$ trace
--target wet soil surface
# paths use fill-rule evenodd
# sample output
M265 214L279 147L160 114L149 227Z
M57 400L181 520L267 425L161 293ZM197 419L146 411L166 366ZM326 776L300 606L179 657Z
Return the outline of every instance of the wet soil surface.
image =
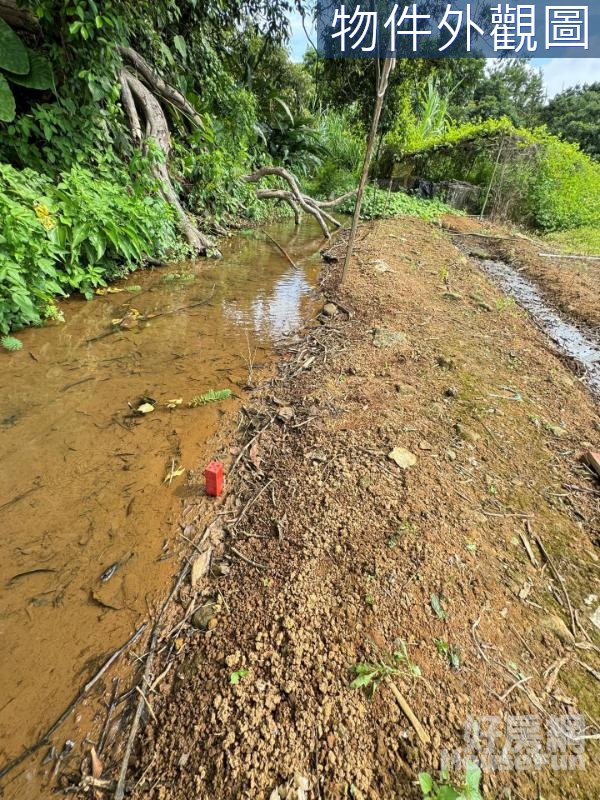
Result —
M531 279L560 313L585 325L600 335L600 262L592 259L547 258L539 254L553 252L553 245L541 239L530 238L503 226L464 217L448 220L448 225L453 232L468 233L467 237L459 238L460 245L469 248L481 258L494 258L514 267ZM478 233L483 233L484 237L478 237Z
M506 294L529 312L533 319L566 356L573 359L582 369L586 384L598 395L600 395L600 343L596 334L589 329L581 329L582 323L577 327L551 308L535 285L514 268L502 262L484 259L481 266L503 290Z
M580 459L585 450L600 448L599 406L544 335L518 306L507 302L474 259L466 257L446 234L415 219L372 224L361 229L349 281L342 293L333 291L338 263L329 271L329 295L336 303L305 336L289 344L280 375L260 388L244 415L241 438L227 459L237 467L227 498L204 539L212 547L209 573L193 588L186 585L172 607L173 634L165 634L152 676L158 678L132 765L130 784L135 798L182 799L419 798L418 770L437 771L442 751L464 746L463 728L468 718L498 717L501 747L511 718L528 715L541 730L543 751L547 751L546 726L570 713L584 716L583 768L565 771L521 762L519 770L485 773L486 797L592 799L600 794L597 766L600 707L598 700L600 483ZM372 695L350 686L359 663L394 665L395 673ZM118 746L104 765L107 778L114 775L123 751Z
M317 228L309 223L296 233L289 224L269 226L268 232L285 246L299 265L296 269L258 232L240 235L224 245L225 258L217 262L199 261L139 272L91 302L72 300L62 304L66 323L22 332L23 351L2 357L0 384L0 440L2 444L0 573L2 653L0 679L0 762L4 763L33 741L56 719L86 680L153 610L177 568L186 525L178 525L181 501L198 503L203 494L202 470L229 429L253 364L255 369L271 360L273 344L300 327L310 306L319 262L314 257L321 242ZM39 798L41 790L32 767L6 789L6 797ZM226 387L235 395L227 401L190 409L192 397ZM60 753L65 738L82 739L65 725L53 742ZM134 413L144 401L156 409L145 415Z

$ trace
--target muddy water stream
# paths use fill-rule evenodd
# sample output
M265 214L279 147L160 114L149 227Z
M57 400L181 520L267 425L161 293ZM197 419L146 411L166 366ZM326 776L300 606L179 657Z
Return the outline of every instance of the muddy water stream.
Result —
M66 323L21 332L22 351L0 356L0 551L0 633L2 648L0 671L0 764L17 755L57 718L78 689L116 647L123 643L166 591L178 567L177 546L169 537L185 487L185 475L163 482L172 465L197 468L211 459L224 413L235 409L235 399L189 409L190 398L213 389L231 388L239 396L248 376L248 354L256 352L256 363L267 361L276 341L300 326L316 300L314 290L321 240L318 229L308 221L296 232L288 223L269 226L268 232L286 247L298 266L295 270L260 234L240 235L224 245L224 259L215 262L199 261L136 273L116 286L126 291L98 297L90 302L73 299L62 304ZM207 299L209 303L155 318L114 333L111 320L150 314L188 306ZM130 412L145 396L157 402L156 410L142 417ZM32 783L29 791L19 790L18 797L39 796ZM170 411L164 404L180 397L184 403Z
M513 267L503 262L484 259L481 263L486 273L500 286L507 295L511 296L530 313L535 322L558 347L562 352L574 360L584 371L586 383L596 394L600 395L600 340L592 331L568 321L555 310L531 281Z

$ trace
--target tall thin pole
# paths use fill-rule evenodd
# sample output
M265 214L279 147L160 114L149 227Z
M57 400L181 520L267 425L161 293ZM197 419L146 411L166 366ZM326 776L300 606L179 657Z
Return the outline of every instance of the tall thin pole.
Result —
M358 188L350 233L340 283L343 284L346 279L359 220L365 186L368 178L372 154L385 94L387 90L390 73L395 64L395 58L385 58L382 73L376 91L376 101L364 160L362 173Z

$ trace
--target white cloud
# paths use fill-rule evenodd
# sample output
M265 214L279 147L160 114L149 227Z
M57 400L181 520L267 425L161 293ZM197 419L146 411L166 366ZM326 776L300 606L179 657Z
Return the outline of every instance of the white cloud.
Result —
M600 58L587 58L583 59L573 58L556 58L542 65L542 73L545 87L549 98L570 87L579 84L591 83L600 81Z

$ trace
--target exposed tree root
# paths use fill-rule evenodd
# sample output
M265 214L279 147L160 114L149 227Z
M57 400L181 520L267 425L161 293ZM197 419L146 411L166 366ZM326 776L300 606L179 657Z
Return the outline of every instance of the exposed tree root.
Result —
M15 0L0 0L0 18L7 22L11 27L24 30L35 31L39 30L39 23L37 19L30 9L24 8Z
M169 102L189 118L198 127L203 127L203 123L201 118L196 111L183 95L176 89L164 81L161 77L141 55L131 48L119 46L118 50L123 60L136 70L147 82L157 94L165 100Z
M330 201L318 201L305 194L301 191L296 178L288 171L279 167L264 167L243 178L248 183L258 183L265 177L273 175L281 178L286 181L290 189L257 189L257 195L258 199L273 199L282 200L288 203L294 211L296 225L300 224L301 210L315 217L319 224L326 238L331 238L331 233L328 226L327 221L337 228L341 227L341 223L325 210L325 208L333 208L355 194L355 190Z
M141 146L144 141L154 141L164 155L164 161L154 161L152 169L153 175L159 181L164 197L175 210L179 219L180 226L189 244L195 252L206 255L209 250L215 252L214 243L198 230L183 207L172 183L167 166L168 159L171 149L171 142L168 124L165 114L157 98L153 92L167 100L198 124L200 120L195 111L183 96L157 75L142 57L130 48L120 48L121 55L140 73L151 86L153 91L127 69L123 69L120 74L121 84L121 99L129 121L133 141ZM145 120L145 136L142 135L142 127L138 107Z

